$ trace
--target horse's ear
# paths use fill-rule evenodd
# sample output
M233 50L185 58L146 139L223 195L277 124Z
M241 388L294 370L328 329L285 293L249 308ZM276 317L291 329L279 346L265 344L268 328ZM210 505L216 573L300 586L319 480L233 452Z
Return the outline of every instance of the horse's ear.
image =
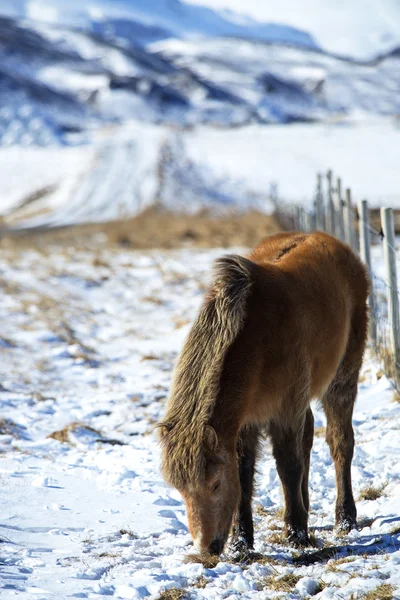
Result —
M160 422L157 426L159 433L160 440L163 440L164 437L168 435L168 433L172 430L173 426L171 423L167 422Z
M204 440L205 444L209 450L213 451L217 449L218 443L218 437L216 432L214 428L208 425L205 427L204 436Z

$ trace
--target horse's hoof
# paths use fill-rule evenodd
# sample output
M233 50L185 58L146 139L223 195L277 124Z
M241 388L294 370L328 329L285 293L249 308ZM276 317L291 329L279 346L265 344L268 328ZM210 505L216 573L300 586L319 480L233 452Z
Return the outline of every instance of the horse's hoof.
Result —
M345 518L338 521L336 522L335 527L337 533L340 534L348 534L351 530L356 529L357 529L357 521L351 518Z
M248 562L252 554L254 554L253 549L253 545L248 543L245 539L241 537L231 541L231 550L234 556L234 562Z
M292 531L288 533L287 538L289 544L297 548L307 547L311 545L311 542L307 532L303 530L297 531Z

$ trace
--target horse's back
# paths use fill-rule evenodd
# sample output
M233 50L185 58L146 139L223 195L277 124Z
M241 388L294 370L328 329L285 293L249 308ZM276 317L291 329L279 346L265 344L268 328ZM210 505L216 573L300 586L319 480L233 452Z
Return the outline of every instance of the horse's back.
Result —
M302 295L308 303L311 296L315 296L317 301L321 306L321 301L326 294L333 302L344 298L353 305L360 303L365 304L369 289L369 282L364 265L348 245L329 235L322 232L316 232L311 234L295 233L286 233L273 235L262 241L251 253L250 259L272 276L274 271L281 274L282 285L286 286L287 296L293 295L296 304L302 301Z
M321 396L333 378L349 344L364 346L366 333L366 303L369 286L365 268L359 259L349 247L326 233L317 232L312 234L292 233L277 234L262 241L250 255L250 259L263 269L258 273L251 311L258 313L258 321L264 331L257 334L265 351L265 369L271 372L271 356L280 357L276 373L286 373L278 379L288 382L289 388L292 377L308 376L309 394L314 397Z

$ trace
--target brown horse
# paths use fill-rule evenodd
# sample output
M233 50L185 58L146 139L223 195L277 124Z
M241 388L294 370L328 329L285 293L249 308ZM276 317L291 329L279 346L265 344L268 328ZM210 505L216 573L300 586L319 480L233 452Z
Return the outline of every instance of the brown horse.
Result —
M327 418L326 438L335 464L337 489L336 526L347 532L356 525L356 511L351 482L351 466L354 444L352 414L357 392L357 383L366 340L368 280L364 266L348 246L326 234L318 232L313 234L281 233L267 238L258 245L248 259L232 254L216 261L214 279L198 316L186 340L177 365L165 419L161 425L162 471L166 480L180 491L186 503L190 530L197 549L215 554L221 554L234 519L233 538L236 547L244 550L253 546L252 495L255 466L261 434L266 432L270 437L285 500L285 531L290 541L297 545L308 544L308 476L314 429L310 401L320 399Z

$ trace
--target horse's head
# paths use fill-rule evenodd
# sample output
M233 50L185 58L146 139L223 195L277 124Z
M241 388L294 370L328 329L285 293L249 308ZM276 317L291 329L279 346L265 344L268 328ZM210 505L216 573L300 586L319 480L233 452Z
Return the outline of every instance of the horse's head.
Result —
M229 534L234 514L237 509L240 497L240 486L237 461L236 447L228 448L219 440L215 431L211 426L205 426L200 458L202 466L198 473L199 477L192 477L189 470L187 479L179 483L173 481L173 476L168 478L182 494L186 505L189 527L196 549L200 552L207 552L218 556L222 551Z

